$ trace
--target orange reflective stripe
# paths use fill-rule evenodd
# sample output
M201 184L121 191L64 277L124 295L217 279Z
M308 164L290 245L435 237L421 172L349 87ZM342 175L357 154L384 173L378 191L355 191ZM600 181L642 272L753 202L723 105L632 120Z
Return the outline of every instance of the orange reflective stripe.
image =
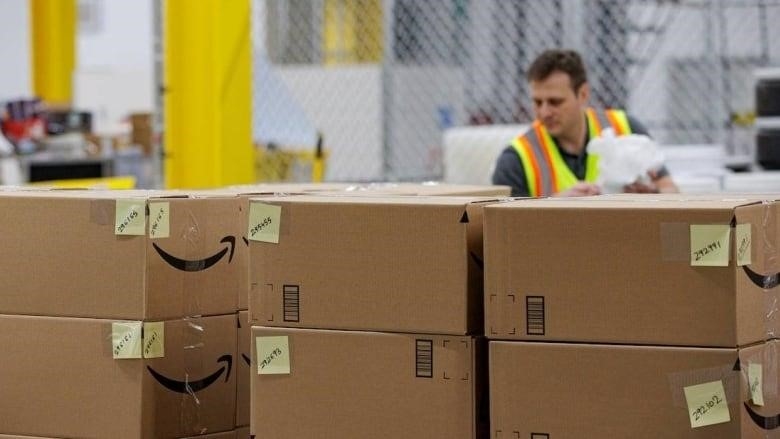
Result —
M552 194L545 194L547 195L551 195L559 192L559 184L557 176L556 168L553 163L550 153L556 146L551 143L547 133L545 133L540 122L534 123L534 128L537 138L542 146L542 150L545 160L550 171L550 180L552 184Z
M616 135L620 136L628 134L624 130L622 125L617 119L613 111L607 110L605 114L614 130Z
M528 192L533 196L539 196L541 189L541 179L540 170L539 166L538 159L534 153L532 148L525 136L524 136L519 139L522 147L525 151L527 157L530 158L530 164L534 171L534 183L535 187L533 191Z
M589 122L593 125L595 132L591 137L597 136L601 134L602 128L598 118L594 109L593 108L589 108L586 110Z

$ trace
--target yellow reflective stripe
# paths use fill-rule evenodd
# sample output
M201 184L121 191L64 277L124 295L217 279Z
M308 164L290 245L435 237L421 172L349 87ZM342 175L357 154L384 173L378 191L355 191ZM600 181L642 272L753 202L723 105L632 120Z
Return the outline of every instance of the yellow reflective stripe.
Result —
M562 157L558 147L546 129L542 126L541 130L543 137L543 145L547 150L551 161L550 165L553 170L553 173L556 179L556 183L554 185L558 191L564 191L572 187L579 181L568 166L566 164Z
M523 136L519 136L512 140L511 145L518 154L525 173L527 185L529 190L529 196L534 197L538 196L539 192L537 182L539 178L537 171L538 166L531 150L530 145L526 144L527 140Z
M626 113L621 110L608 110L607 113L611 116L610 121L613 125L613 127L617 133L624 135L631 134L631 130Z

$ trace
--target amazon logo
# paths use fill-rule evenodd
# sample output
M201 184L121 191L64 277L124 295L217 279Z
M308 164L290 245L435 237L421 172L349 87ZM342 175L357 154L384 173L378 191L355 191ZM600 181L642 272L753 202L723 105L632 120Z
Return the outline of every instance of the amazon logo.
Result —
M225 382L228 381L231 372L233 359L231 355L224 355L219 358L217 363L226 363L213 373L202 379L194 381L182 381L174 380L165 376L154 370L151 366L147 366L148 371L161 385L171 391L182 394L196 392L200 391L208 387L218 380L221 375L225 372Z
M246 364L249 366L251 366L251 361L249 357L246 354L242 353L241 352L241 356ZM237 328L240 329L242 328L240 319L237 319Z
M172 255L164 250L155 243L152 244L157 253L172 267L182 271L189 272L203 271L215 265L226 255L228 255L228 263L232 262L235 249L236 240L234 236L226 236L219 242L228 245L213 255L199 260L188 260L179 258Z
M480 270L484 270L484 263L482 259L474 252L470 250L469 254L472 260Z
M756 425L765 430L772 430L777 429L780 425L780 414L772 416L763 416L754 411L746 401L744 406L749 416L753 421Z
M757 286L764 289L771 289L777 286L780 282L780 273L777 273L769 275L762 275L755 272L746 265L742 267L746 274L751 281L753 283Z

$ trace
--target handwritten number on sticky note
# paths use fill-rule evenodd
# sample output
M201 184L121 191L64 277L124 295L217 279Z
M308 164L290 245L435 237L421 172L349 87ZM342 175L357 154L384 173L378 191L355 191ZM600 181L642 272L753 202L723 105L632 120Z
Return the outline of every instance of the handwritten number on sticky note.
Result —
M260 365L260 368L263 369L268 365L276 358L277 358L282 355L283 351L279 348L276 348L268 354L263 360Z
M710 399L703 404L696 408L691 414L697 422L708 412L720 404L724 402L718 395L713 395Z
M258 233L262 231L265 228L269 226L273 223L271 216L267 216L259 223L254 226L251 231L251 236L253 237Z
M703 259L703 257L718 250L722 248L720 241L715 241L700 249L694 252L696 262Z

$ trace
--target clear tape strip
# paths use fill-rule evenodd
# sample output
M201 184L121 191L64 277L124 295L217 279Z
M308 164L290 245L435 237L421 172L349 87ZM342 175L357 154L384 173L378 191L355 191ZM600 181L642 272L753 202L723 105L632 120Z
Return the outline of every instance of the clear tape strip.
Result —
M672 373L668 375L673 407L687 408L687 404L684 392L685 387L716 381L722 380L727 400L731 403L733 401L738 401L740 396L740 379L739 370L734 370L737 361L735 357L735 363L716 367L690 370Z

